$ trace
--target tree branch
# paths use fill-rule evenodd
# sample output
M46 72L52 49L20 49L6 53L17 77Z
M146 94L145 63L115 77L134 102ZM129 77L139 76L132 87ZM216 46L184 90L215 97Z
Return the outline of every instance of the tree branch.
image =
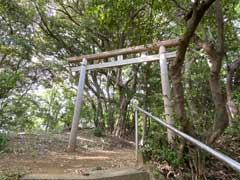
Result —
M218 37L217 50L219 54L223 56L224 54L224 23L223 18L222 5L221 0L216 0L215 6L216 16L217 27L218 33Z
M176 6L177 7L185 12L187 12L187 9L180 5L178 1L176 0L172 0Z
M202 1L200 4L199 1L195 1L192 8L190 12L192 11L190 18L187 21L186 30L181 39L180 38L180 43L178 47L177 54L176 58L171 67L171 73L173 85L173 91L175 103L176 116L177 118L181 123L183 130L188 133L192 134L193 132L193 127L189 120L188 120L186 116L186 112L184 106L184 94L182 80L182 70L186 52L189 45L190 41L196 30L201 20L205 13L211 5L215 0L210 0L206 1Z

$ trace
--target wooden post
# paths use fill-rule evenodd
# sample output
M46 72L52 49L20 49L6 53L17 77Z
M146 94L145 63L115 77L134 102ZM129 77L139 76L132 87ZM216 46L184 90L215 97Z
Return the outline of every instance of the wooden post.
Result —
M166 50L164 46L161 46L159 50L160 60L160 66L161 78L162 90L164 105L165 114L166 120L168 124L173 125L173 119L172 121L173 114L172 105L171 103L170 88L168 74L168 69L166 55L165 57ZM174 134L171 130L168 129L167 132L168 142L172 144L173 144L173 140Z
M136 157L136 161L138 161L138 112L135 108L135 145Z
M72 124L72 126L69 140L68 149L70 151L74 151L76 146L76 142L78 126L79 122L80 112L82 104L83 98L84 85L85 85L86 70L87 60L84 58L82 62L80 73L78 88L78 90L75 104L74 113Z
M148 117L144 114L142 133L142 136L140 142L139 141L140 146L144 146L145 140L146 140L147 130L147 119ZM147 75L145 72L144 79L144 93L145 97L144 100L145 98L144 103L144 109L146 110L147 108L146 101L147 89L148 84L147 79ZM141 55L141 57L145 57L147 56L147 52L142 52ZM148 62L144 62L144 63L147 69L148 64L146 63Z

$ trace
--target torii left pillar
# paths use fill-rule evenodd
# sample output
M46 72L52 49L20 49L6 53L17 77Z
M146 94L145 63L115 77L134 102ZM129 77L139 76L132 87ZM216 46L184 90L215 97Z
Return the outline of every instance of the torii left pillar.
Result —
M74 113L72 124L72 126L69 140L68 149L70 151L74 151L76 146L77 134L78 126L79 124L80 112L82 105L83 99L83 95L85 83L86 73L87 60L84 58L81 64L80 74L78 88L77 97L75 102Z

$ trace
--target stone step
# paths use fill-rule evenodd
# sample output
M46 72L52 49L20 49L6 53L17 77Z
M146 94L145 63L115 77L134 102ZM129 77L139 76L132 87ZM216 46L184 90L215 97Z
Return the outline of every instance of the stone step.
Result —
M21 179L24 180L150 180L150 175L146 172L147 171L130 168L128 169L114 169L104 170L92 171L84 176L77 175L61 174L30 174L26 175Z

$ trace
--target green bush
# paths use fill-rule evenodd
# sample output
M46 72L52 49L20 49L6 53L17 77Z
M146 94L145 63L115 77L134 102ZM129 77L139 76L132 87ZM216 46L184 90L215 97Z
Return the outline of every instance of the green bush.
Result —
M145 144L141 151L143 152L144 160L148 161L149 160L160 162L166 161L174 168L175 168L183 164L184 160L180 159L176 150L171 147L168 143L166 139L160 138L165 136L162 135L162 132L157 132L159 133L154 133L150 135L150 136L145 143Z
M96 128L94 131L94 136L98 137L102 137L103 135L101 128Z
M24 176L27 172L25 170L21 169L5 169L1 171L0 169L0 179L3 180L21 180L22 176Z
M239 135L240 133L240 122L234 122L233 126L232 127L228 127L225 131L226 134L233 135Z
M0 152L2 152L6 149L8 140L7 134L5 133L0 133Z

